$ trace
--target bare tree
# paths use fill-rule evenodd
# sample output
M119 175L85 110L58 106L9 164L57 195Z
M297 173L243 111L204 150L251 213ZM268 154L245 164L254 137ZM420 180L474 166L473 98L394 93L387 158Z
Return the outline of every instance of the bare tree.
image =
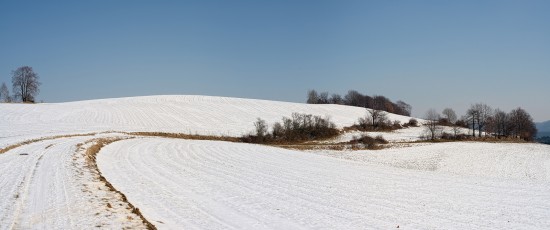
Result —
M385 111L372 109L370 110L366 110L370 113L370 117L372 120L372 126L376 128L384 124L387 120L387 116Z
M397 106L399 110L398 114L400 114L406 116L410 116L412 111L412 106L404 102L404 101L399 100L396 102L396 106Z
M474 106L478 112L477 121L478 132L478 136L481 137L482 131L484 131L486 125L489 119L492 115L493 111L491 107L485 104L481 103L478 103L474 105Z
M518 137L525 140L530 141L534 140L535 136L536 136L537 130L530 114L521 108L513 109L509 114L509 127L511 135Z
M3 102L8 103L12 101L11 97L9 93L9 90L5 83L2 83L2 86L0 88L0 101Z
M479 113L474 106L471 106L467 111L465 116L464 116L462 120L464 120L472 130L472 136L475 137L477 120L478 114Z
M491 120L493 124L492 125L493 131L495 135L499 137L506 136L508 135L507 126L508 116L505 112L500 110L501 109L496 109Z
M432 140L435 140L437 136L440 129L439 125L438 127L438 121L439 123L440 116L436 111L435 109L429 109L426 113L425 117L426 123L425 121L424 125L430 136L431 141Z
M39 77L33 70L32 67L26 66L22 66L24 67L20 67L14 71L12 71L12 80L14 95L19 98L20 98L22 102L34 102L36 96L39 92L39 86L42 84L38 81Z
M485 104L481 103L476 103L469 108L467 112L466 119L470 124L471 122L471 126L473 133L474 138L475 136L475 129L477 129L478 133L478 137L481 137L482 133L484 130L490 117L492 116L493 111L491 107Z
M329 102L329 93L327 92L323 92L319 94L318 103L319 104L328 104Z
M344 100L342 98L339 94L332 94L330 100L329 98L329 103L334 104L344 104Z
M347 94L344 97L344 98L346 105L361 107L365 107L366 103L364 95L354 90L349 90Z
M310 104L317 104L319 99L319 97L318 93L314 90L309 90L308 93L307 103Z
M257 136L261 138L262 138L267 134L268 128L266 121L260 118L257 118L257 120L254 124L256 133L256 137Z
M445 108L442 113L443 114L445 119L452 124L454 124L456 122L457 118L457 116L454 110L450 108Z
M373 109L378 110L386 110L387 101L389 101L386 97L379 95L374 95L373 98Z

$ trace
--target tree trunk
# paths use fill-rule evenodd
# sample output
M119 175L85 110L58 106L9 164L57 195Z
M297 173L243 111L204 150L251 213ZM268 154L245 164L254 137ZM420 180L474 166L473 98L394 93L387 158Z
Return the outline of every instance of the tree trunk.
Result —
M481 137L482 133L482 126L478 125L478 137Z
M475 121L472 117L472 125L473 137L475 137Z

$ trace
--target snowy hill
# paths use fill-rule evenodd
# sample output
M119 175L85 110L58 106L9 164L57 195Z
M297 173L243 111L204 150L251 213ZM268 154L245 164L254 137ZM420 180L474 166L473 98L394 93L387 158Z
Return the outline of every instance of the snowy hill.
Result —
M201 96L148 96L59 103L31 104L0 104L0 148L12 146L0 155L0 229L146 229L148 223L162 229L386 229L394 228L435 229L550 229L550 145L527 143L400 143L398 147L380 150L342 151L320 150L300 151L253 144L178 139L129 135L120 131L139 131L238 136L252 131L254 121L259 117L271 124L295 112L331 117L338 127L350 126L367 113L365 109L339 105L318 105L247 99ZM414 127L381 134L391 141L408 141L417 139L423 128ZM336 138L337 141L346 141L359 132L349 132ZM28 140L60 134L81 134L34 141ZM410 117L389 114L388 119L408 122ZM116 142L106 144L98 153L99 142L118 138Z
M13 136L67 133L80 132L117 131L147 131L170 132L193 134L239 136L253 130L253 122L259 117L270 123L280 121L283 116L290 116L293 112L304 113L323 116L327 116L340 127L349 126L356 122L358 118L366 115L366 109L355 107L331 104L319 105L235 98L204 96L147 96L136 97L94 100L62 103L26 104L0 104L0 138ZM387 115L391 121L398 120L404 123L409 121L410 117L392 114Z

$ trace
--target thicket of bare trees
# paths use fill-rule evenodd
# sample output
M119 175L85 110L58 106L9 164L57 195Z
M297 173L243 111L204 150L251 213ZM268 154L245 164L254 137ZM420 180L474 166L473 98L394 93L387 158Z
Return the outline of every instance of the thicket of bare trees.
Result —
M325 118L308 114L293 113L291 117L284 117L282 121L274 123L271 132L268 132L269 128L265 120L258 118L254 124L255 128L255 133L243 136L240 141L252 143L293 143L311 140L333 137L339 134L339 132L334 123L331 122L329 118Z
M447 108L442 112L443 117L439 118L438 125L453 126L454 138L459 137L459 129L463 127L471 130L472 137L477 137L488 136L497 138L508 137L522 139L528 141L534 141L537 131L535 124L531 116L524 109L520 108L515 109L507 113L499 109L492 109L489 105L482 103L477 103L470 106L466 113L461 119L458 119L453 109ZM436 120L435 111L429 110L426 115L427 121L425 125L430 132L435 129L434 118Z
M475 134L475 130L477 129L479 138L484 131L486 135L491 135L499 137L515 137L530 141L534 140L537 132L535 125L531 116L524 109L520 108L515 109L507 113L499 109L493 110L489 105L478 103L471 106L467 113L465 118L468 120L469 126L472 130L473 137Z
M489 118L488 126L486 127L487 131L488 132L492 133L497 136L501 137L509 135L507 130L509 125L508 123L508 119L509 117L507 113L499 109L495 109L493 114L494 115Z
M426 129L428 135L428 139L433 140L434 140L438 137L441 130L441 127L439 126L440 118L440 114L434 109L429 109L426 113L424 118L426 121L424 122L424 126Z
M506 128L505 133L509 136L518 137L530 141L534 140L536 136L537 130L532 118L529 113L522 109L523 108L518 108L511 111L508 115L507 130Z
M388 120L386 112L381 110L377 110L371 109L372 110L367 110L366 116L358 119L359 127L363 130L375 130L389 128L391 125L390 121Z
M38 81L40 76L33 71L32 67L26 66L22 66L12 72L12 82L14 97L21 100L23 102L34 102L36 97L39 92L39 86L42 84Z
M329 93L327 92L318 93L318 92L314 90L309 90L307 96L308 94L307 103L310 104L339 104L360 107L367 108L384 111L391 113L403 115L410 116L412 110L412 106L402 101L393 102L387 98L383 96L379 95L370 96L362 94L355 90L351 90L343 97L338 94L332 94L329 98Z
M444 121L442 122L447 123L454 124L457 120L457 116L454 110L450 108L445 108L442 112Z
M466 114L466 119L471 125L472 130L472 134L475 138L475 136L476 127L478 132L478 137L481 137L482 133L485 129L488 121L493 114L493 109L489 106L485 104L481 103L476 103L469 108Z

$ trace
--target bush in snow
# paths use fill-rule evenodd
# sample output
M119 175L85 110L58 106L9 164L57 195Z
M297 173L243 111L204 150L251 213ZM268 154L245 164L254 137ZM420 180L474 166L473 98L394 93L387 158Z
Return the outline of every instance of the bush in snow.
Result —
M273 126L271 134L267 133L268 127L264 120L258 119L255 123L256 131L256 135L246 135L241 138L243 142L262 143L270 142L273 143L280 143L297 142L321 139L337 136L339 132L334 123L331 122L329 118L325 118L308 114L293 113L291 117L284 117L282 122L276 122Z

